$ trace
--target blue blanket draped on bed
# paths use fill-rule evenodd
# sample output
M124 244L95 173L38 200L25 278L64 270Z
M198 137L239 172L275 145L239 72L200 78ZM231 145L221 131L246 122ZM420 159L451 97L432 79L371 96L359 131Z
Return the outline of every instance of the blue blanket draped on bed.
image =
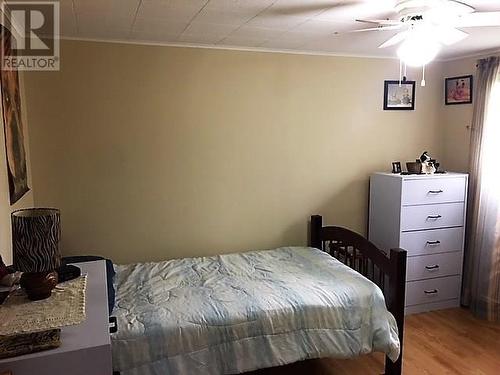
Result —
M174 260L162 262L116 266L115 282L117 295L115 314L118 320L119 331L112 336L113 361L115 370L121 371L123 375L190 374L230 374L281 365L305 359L325 357L348 358L375 351L385 352L393 361L399 356L399 343L395 318L387 311L382 292L375 284L322 251L310 248L287 247L273 250Z

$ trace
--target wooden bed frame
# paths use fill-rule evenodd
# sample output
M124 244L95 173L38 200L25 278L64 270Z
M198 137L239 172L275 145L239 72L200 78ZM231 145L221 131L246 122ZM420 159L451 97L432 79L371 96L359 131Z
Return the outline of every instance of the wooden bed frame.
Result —
M311 216L309 245L326 252L371 280L380 287L384 294L388 310L392 313L396 320L399 332L399 337L401 348L401 353L398 359L394 364L387 356L385 360L385 375L400 375L402 371L405 293L406 273L406 251L401 249L391 249L389 256L362 236L345 228L334 226L323 226L320 214Z

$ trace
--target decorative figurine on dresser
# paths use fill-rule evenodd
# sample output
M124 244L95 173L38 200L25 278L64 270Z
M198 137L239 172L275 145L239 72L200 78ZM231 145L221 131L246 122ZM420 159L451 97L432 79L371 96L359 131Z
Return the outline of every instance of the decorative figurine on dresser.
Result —
M422 165L422 173L429 174L434 174L437 170L435 166L435 160L434 160L429 156L427 151L424 151L419 160Z
M467 174L447 172L429 174L387 173L378 172L371 175L370 181L369 228L369 240L388 253L391 248L402 248L408 251L405 313L409 314L459 306L459 300L461 288L468 178Z

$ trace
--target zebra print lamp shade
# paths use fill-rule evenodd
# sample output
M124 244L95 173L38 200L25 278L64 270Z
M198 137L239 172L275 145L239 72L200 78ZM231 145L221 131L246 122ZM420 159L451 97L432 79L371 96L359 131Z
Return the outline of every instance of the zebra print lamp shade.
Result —
M60 254L59 250L60 230L60 214L59 210L50 208L31 208L14 211L11 215L12 223L12 238L13 248L14 268L19 271L30 273L46 272L53 271L60 266Z

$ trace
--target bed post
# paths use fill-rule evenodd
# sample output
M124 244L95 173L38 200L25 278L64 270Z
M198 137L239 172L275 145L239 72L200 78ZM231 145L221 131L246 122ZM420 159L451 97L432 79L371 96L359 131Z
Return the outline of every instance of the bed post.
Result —
M312 247L322 250L322 241L321 237L322 225L322 216L320 215L313 215L311 216L310 227L310 231L309 246Z
M400 344L400 355L397 361L393 363L388 357L386 357L385 364L385 375L400 375L402 371L403 343L404 333L404 318L405 298L406 272L407 252L402 249L390 249L390 261L393 278L390 282L390 288L391 292L389 310L392 313L396 320L398 328L398 333Z

